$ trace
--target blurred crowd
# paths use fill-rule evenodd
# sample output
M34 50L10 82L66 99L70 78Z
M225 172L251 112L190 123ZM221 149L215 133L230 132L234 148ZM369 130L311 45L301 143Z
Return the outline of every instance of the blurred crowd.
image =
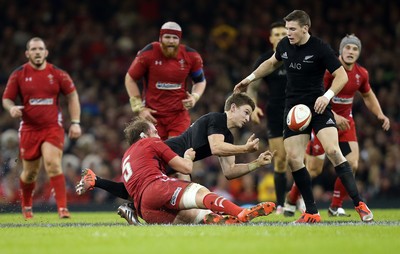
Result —
M82 113L81 125L84 135L76 141L67 140L64 152L63 164L67 185L69 203L92 203L119 202L103 190L95 190L84 196L80 197L75 194L74 185L79 181L81 168L92 168L99 176L119 181L121 173L120 160L127 145L123 138L125 123L133 117L124 83L124 77L137 52L147 44L158 39L160 25L169 20L177 21L183 27L183 43L197 50L203 56L207 87L205 93L190 114L193 121L203 114L213 111L222 111L224 102L236 83L249 74L257 57L271 46L267 41L270 23L281 19L294 9L302 9L309 13L312 21L311 33L322 38L337 51L341 37L353 32L361 39L363 46L360 63L369 70L371 84L385 113L391 119L391 130L384 132L375 117L366 109L360 97L356 99L353 113L358 131L361 156L360 164L356 177L362 196L367 199L389 199L397 197L400 191L400 102L397 98L400 94L400 5L398 1L382 0L379 5L373 0L352 1L260 0L249 1L231 0L212 1L146 0L65 1L59 0L37 1L0 1L0 57L0 86L2 95L9 76L14 69L26 62L24 53L27 40L34 36L42 37L46 41L49 51L48 61L69 72L80 94ZM221 174L217 158L209 158L195 164L193 180L201 183L216 192L241 203L253 203L259 200L275 201L272 166L261 169L237 180L227 181ZM19 122L0 108L0 206L18 202L19 174L21 167L18 158L18 132ZM335 173L333 167L327 163L323 174L313 181L316 200L328 200L332 192ZM237 143L245 143L252 132L262 139L261 149L268 149L265 118L260 125L250 124L235 135ZM35 191L35 203L55 202L43 169ZM268 86L262 86L259 92L259 104L268 103ZM236 157L238 162L255 158L258 153ZM69 119L64 119L65 126L69 126Z

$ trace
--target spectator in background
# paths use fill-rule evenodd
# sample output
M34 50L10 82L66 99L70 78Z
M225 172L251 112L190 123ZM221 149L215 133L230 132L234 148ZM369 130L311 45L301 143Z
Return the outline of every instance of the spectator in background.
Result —
M204 92L206 85L206 80L203 71L203 61L200 55L194 50L180 43L182 36L182 31L180 26L174 22L167 22L161 26L159 41L150 43L140 51L132 63L125 77L125 85L130 98L130 102L133 112L138 113L140 117L148 120L155 124L162 140L179 135L188 128L191 122L190 116L188 110L195 106L196 103ZM186 80L189 76L192 80L193 84L191 93L187 92L186 85ZM137 82L142 79L143 81L142 98L141 93Z
M287 82L285 66L281 66L268 76L263 77L264 82L268 85L269 97L261 100L266 103L265 111L267 115L268 127L268 140L270 149L276 151L274 159L274 182L277 205L276 214L282 214L284 205L287 181L286 173L287 169L287 163L283 140L283 136L285 97L286 82ZM255 69L263 62L273 55L280 40L288 35L284 22L273 22L270 27L270 32L269 41L272 45L272 49L260 56L257 60L253 69ZM261 82L261 78L253 85L249 87L248 92L251 97L256 101L258 96L258 89ZM265 115L259 107L256 107L252 114L252 120L259 125L261 116Z
M65 180L61 164L64 142L64 131L61 113L59 107L59 94L66 95L71 122L68 134L69 138L76 139L81 135L80 120L80 107L78 95L72 80L66 72L47 62L48 51L42 38L34 37L27 42L25 55L29 61L18 68L11 74L2 98L3 106L13 118L21 118L20 133L20 156L22 160L22 172L20 176L21 199L22 213L25 219L33 218L32 208L33 202L33 195L42 157L45 170L50 178L50 182L55 194L59 218L71 218L67 206ZM14 104L19 98L22 105Z

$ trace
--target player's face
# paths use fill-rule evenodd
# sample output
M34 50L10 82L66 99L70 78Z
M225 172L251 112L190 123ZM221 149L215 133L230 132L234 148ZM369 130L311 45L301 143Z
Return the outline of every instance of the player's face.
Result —
M346 44L343 48L342 50L341 57L345 64L350 65L355 63L358 59L360 55L360 52L358 46L354 44Z
M250 121L250 117L253 111L250 105L243 105L239 107L235 106L237 105L232 105L233 114L232 115L233 117L233 121L236 127L241 128L248 122Z
M161 38L161 41L162 51L165 56L170 58L172 57L176 57L176 56L178 52L178 48L180 41L179 37L177 35L169 34L163 34Z
M48 52L43 41L37 40L39 41L31 41L29 44L29 48L25 53L26 57L27 57L30 64L38 69L43 66L45 62L48 55Z
M269 39L270 43L272 44L274 49L276 49L277 45L281 39L287 36L287 29L284 27L276 27L272 29L271 32Z
M290 42L290 44L295 45L301 45L305 43L307 38L306 36L308 33L308 25L302 26L301 27L297 21L287 21L286 24L287 32L287 36Z
M148 137L155 137L160 138L160 135L159 137L158 132L155 126L153 125L155 124L150 124L150 128L148 132Z

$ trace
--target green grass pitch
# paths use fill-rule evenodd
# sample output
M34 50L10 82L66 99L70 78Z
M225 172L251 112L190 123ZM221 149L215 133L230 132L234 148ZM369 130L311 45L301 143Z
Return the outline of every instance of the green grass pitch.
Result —
M294 225L290 223L297 218L299 214L292 218L287 218L273 214L267 217L258 218L247 224L226 226L194 225L185 226L155 225L130 226L114 212L73 212L70 220L60 220L55 212L49 213L34 213L34 220L24 221L20 213L0 213L0 253L5 254L21 253L25 254L36 253L44 254L49 253L61 254L100 253L120 254L129 253L241 253L251 254L262 253L268 254L295 253L332 253L336 254L359 253L389 254L394 253L400 253L400 209L373 209L375 219L374 223L362 223L355 211L348 210L352 217L327 217L327 210L320 210L324 222L316 225Z

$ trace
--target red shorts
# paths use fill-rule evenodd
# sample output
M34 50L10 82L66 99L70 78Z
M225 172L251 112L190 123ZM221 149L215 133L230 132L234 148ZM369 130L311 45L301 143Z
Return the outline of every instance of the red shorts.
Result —
M339 143L340 142L345 142L343 143L349 142L353 142L351 141L357 142L356 130L355 125L353 118L348 118L350 126L350 129L344 130L338 130ZM323 155L325 152L319 140L313 130L311 137L311 138L307 145L306 152L309 155L316 156Z
M191 123L189 112L185 110L174 115L162 117L157 117L157 123L156 127L159 135L162 140L165 140L171 137L177 136L181 134L186 130L188 129Z
M33 160L38 159L41 155L41 146L44 142L48 142L62 150L64 146L64 129L60 127L51 127L46 129L31 131L20 131L20 142L19 146L20 148L20 157L25 160Z
M179 211L179 203L185 189L190 183L190 182L179 180L175 178L164 178L151 182L143 192L140 204L140 212L141 216L147 223L156 224L169 224L173 222L176 216Z

